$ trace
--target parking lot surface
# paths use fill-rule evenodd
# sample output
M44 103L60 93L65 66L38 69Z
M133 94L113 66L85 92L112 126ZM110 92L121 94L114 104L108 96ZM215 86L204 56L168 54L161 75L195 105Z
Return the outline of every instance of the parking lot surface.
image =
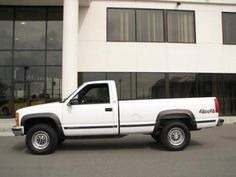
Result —
M54 154L41 156L30 154L25 145L24 137L0 137L0 177L147 177L151 176L168 177L236 177L236 125L226 125L224 126L192 132L192 140L190 144L184 151L176 152L169 152L165 150L149 136L145 135L133 135L118 139L81 140L68 140L59 146Z

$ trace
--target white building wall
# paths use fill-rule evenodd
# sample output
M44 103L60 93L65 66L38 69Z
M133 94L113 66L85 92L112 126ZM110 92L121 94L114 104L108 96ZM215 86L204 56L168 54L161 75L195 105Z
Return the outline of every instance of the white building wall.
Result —
M113 72L180 72L203 73L236 73L236 45L223 45L222 38L222 20L221 16L222 12L236 12L236 4L234 5L194 3L182 3L178 7L175 2L155 2L133 1L100 1L92 0L89 8L80 8L78 47L78 72L90 72L94 71ZM133 42L106 42L106 18L107 7L132 8L168 9L189 10L195 10L196 36L196 44L170 43L155 43Z

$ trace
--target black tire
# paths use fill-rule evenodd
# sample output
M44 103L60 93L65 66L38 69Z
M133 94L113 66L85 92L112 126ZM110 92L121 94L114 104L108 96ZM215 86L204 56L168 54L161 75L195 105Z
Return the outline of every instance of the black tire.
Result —
M56 149L58 141L58 137L56 132L55 129L50 126L46 124L39 124L30 128L26 135L26 144L28 148L33 154L37 154L40 155L53 153Z
M191 136L190 132L188 128L184 123L180 122L173 121L166 124L163 128L161 134L161 140L162 144L167 150L172 151L178 151L182 150L189 144L191 137Z
M161 135L160 132L157 136L157 134L151 134L152 138L158 142L159 143L161 143Z

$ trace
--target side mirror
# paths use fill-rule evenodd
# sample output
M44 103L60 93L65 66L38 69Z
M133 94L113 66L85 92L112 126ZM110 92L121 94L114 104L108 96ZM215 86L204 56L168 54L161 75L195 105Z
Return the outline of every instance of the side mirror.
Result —
M67 104L67 106L71 107L72 103L71 105L72 101L71 99Z
M78 99L71 99L67 104L67 106L77 105L78 103Z

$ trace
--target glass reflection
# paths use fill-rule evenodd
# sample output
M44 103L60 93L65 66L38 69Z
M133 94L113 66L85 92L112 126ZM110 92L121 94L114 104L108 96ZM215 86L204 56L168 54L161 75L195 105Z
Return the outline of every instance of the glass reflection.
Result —
M46 22L44 21L16 21L15 24L15 49L45 49L45 38L46 26Z
M0 116L10 116L12 111L12 105L10 100L4 99L0 99Z
M0 89L4 88L3 87L11 85L11 81L12 71L11 67L0 67L0 85L1 83Z
M57 99L61 98L62 79L61 67L47 67L47 73L46 82L47 86L46 97L48 99Z
M17 65L26 65L24 66L31 65L45 65L45 52L37 51L16 51L14 54L14 64Z
M114 80L116 82L116 86L118 95L118 97L120 100L131 99L131 82L130 73L107 73L107 80Z
M42 21L46 20L46 8L40 7L17 7L15 12L16 14L16 20L21 21Z
M12 45L13 33L13 21L0 21L0 49L12 49Z
M236 15L234 11L234 13L224 12L222 14L222 23L223 29L222 27L223 33L223 43L226 44L236 44L236 37L235 33L236 27Z
M137 17L137 41L146 41L144 42L151 41L151 42L158 41L164 41L164 33L163 10L136 10Z
M48 20L51 21L62 21L63 19L63 7L51 7L49 8L48 9Z
M23 67L15 67L14 70L14 80L18 80L22 81L26 80L43 81L45 80L45 67L33 67L25 66Z
M32 105L36 105L41 104L45 102L44 100L45 94L45 88L44 90L45 83L43 82L16 82L14 86L14 106L15 110L28 106Z
M173 42L194 43L195 41L195 32L194 27L195 29L194 20L195 22L194 16L194 12L188 11L182 11L172 10L168 10L167 13L167 26L168 26L167 30L168 42Z
M85 82L91 81L106 80L106 73L102 72L89 72L91 73L87 72L89 73L84 72L84 73L82 72L80 73L78 73L78 86L79 86Z
M47 48L50 49L62 49L62 27L63 22L61 21L48 21L47 32Z
M225 96L224 103L224 114L227 115L236 115L236 75L234 74L227 74L229 75L224 75L224 98Z
M30 82L30 91L31 105L33 104L34 105L36 104L31 101L35 101L33 102L38 101L38 99L42 99L45 98L45 83L43 82Z
M12 49L13 30L13 8L6 8L0 7L0 49L4 49L4 50L8 49Z
M45 101L45 96L52 99L47 99L48 102L61 97L61 67L49 68L46 70L47 65L54 66L52 65L62 66L62 29L63 7L8 7L2 6L0 9L0 50L5 50L0 52L0 116L8 115L9 111L13 113L12 107L16 109L30 105L40 104ZM46 94L46 88L45 86L47 82L52 84L47 84L51 91L50 96ZM2 110L2 105L6 105L7 109ZM24 93L22 98L16 97L22 93ZM13 103L14 95L16 95L15 105ZM12 83L13 83L15 90L12 91ZM46 73L48 74L46 83ZM35 101L35 99L40 99L40 101ZM39 82L31 82L33 81L41 81ZM12 65L14 66L12 71ZM19 99L21 99L19 104ZM13 30L14 23L15 25Z
M160 98L164 98L165 96L165 79L164 74L156 73L137 73L137 98L140 99L149 99Z
M62 52L60 51L48 51L47 54L47 65L62 65Z
M169 87L170 93L170 97L173 98L178 98L195 97L196 95L196 75L194 74L169 74L169 83L170 89Z
M223 79L222 75L218 74L198 74L198 88L199 96L206 97L211 96L215 96L219 98L223 98Z
M12 52L8 51L0 51L0 65L12 65Z
M135 41L135 10L127 9L108 9L107 24L108 22L108 41Z

